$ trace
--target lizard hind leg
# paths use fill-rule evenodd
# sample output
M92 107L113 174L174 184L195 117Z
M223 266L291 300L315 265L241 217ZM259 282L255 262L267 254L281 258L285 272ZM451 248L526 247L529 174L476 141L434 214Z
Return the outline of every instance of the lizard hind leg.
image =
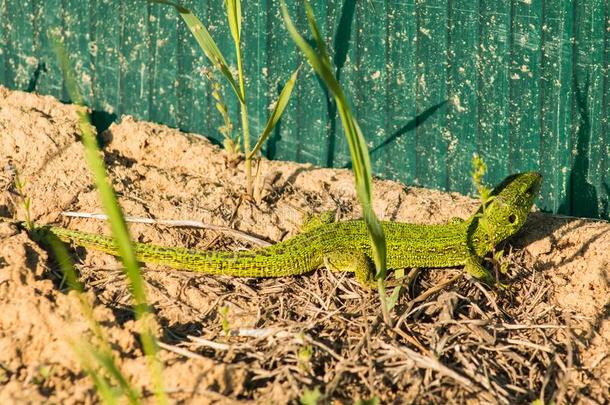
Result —
M363 288L370 289L375 287L375 267L371 259L365 253L357 251L351 251L341 250L339 251L329 253L324 256L324 264L327 269L336 272L351 272L355 273L355 278Z
M306 215L300 228L300 232L307 232L312 230L320 226L330 224L335 222L335 210L330 210L328 211L324 211L320 213L314 214L308 214Z
M462 218L458 217L452 217L448 222L449 225L456 225L464 223L466 221Z

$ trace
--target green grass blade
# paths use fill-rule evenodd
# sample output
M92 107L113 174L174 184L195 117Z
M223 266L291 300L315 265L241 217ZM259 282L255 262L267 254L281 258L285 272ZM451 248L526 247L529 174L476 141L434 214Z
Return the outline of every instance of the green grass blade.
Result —
M102 375L96 370L88 366L84 365L86 361L82 353L78 355L79 361L83 366L85 372L92 380L95 387L96 391L100 398L102 403L109 405L117 405L120 403L120 399L121 393L114 390L106 377Z
M309 3L305 3L308 19L319 53L315 51L299 33L290 18L286 5L282 1L282 12L288 31L297 45L302 50L310 64L316 72L320 76L335 98L352 157L358 197L363 208L364 216L375 247L375 263L380 274L385 276L385 240L382 227L372 209L372 177L371 162L362 131L352 113L342 88L334 75L325 45L321 38Z
M372 208L372 172L369 153L363 134L352 112L342 88L334 75L326 47L322 39L311 7L306 0L305 4L308 22L317 47L317 51L301 36L290 18L284 1L282 0L281 5L282 14L288 31L296 44L302 50L311 66L326 85L335 99L349 147L353 163L353 168L358 198L363 209L363 216L372 241L373 249L373 255L377 271L377 282L385 322L390 323L386 298L384 281L386 274L386 245L383 229Z
M77 292L82 314L88 320L90 327L98 341L102 350L110 352L110 346L102 328L95 318L93 313L93 309L85 296L83 287L77 278L75 269L65 244L52 234L45 234L44 237L45 242L48 243L63 273L69 288Z
M83 364L86 372L91 377L103 400L107 403L118 403L117 398L117 394L113 391L111 386L106 378L99 370L103 370L118 383L118 387L121 395L125 395L129 404L136 405L141 404L140 395L129 383L116 364L110 353L107 353L99 350L82 339L80 342L72 344L81 364ZM93 362L98 363L95 367Z
M131 282L131 291L138 307L146 303L146 296L143 282L139 269L138 261L132 248L131 241L125 220L119 207L115 193L106 176L106 169L103 161L87 114L83 107L78 110L79 126L82 133L82 140L85 151L85 158L93 174L95 184L105 211L108 215L113 236L116 240L121 259ZM61 64L68 93L75 104L82 106L83 101L65 50L61 43L55 42L56 51Z
M269 118L263 131L257 143L248 157L253 158L265 142L280 119L288 103L297 79L300 68L300 65L292 74L288 81L286 83L279 96L272 113Z
M285 4L282 1L282 12L287 30L297 45L305 55L309 63L315 71L321 78L334 95L343 93L332 71L330 64L318 56L315 50L309 44L299 33L293 23L288 14Z
M327 49L326 45L322 39L314 16L313 11L308 1L305 1L306 17L312 34L316 42L317 47L320 54L320 58L330 67L332 66L330 62L330 58Z
M225 0L225 5L227 13L229 24L230 29L235 43L240 43L241 27L241 0Z
M101 352L90 345L87 350L93 356L103 369L107 371L119 384L122 390L128 398L129 403L134 404L140 403L139 393L133 389L116 364L113 358L107 353Z
M79 359L81 364L92 379L98 393L104 402L108 404L114 404L118 403L115 392L113 392L106 378L100 375L95 368L91 366L85 354L88 353L97 357L104 358L104 362L99 363L117 382L121 386L122 390L127 396L130 403L135 404L139 403L139 397L136 391L127 380L119 369L112 356L109 344L101 326L95 319L92 308L83 292L83 288L76 277L76 273L65 244L52 234L45 234L44 239L49 245L66 279L69 288L77 292L82 314L89 323L90 327L100 346L96 347L88 344L86 351L81 344L74 347L76 354Z
M75 270L66 247L55 235L45 235L45 240L49 245L66 279L69 288L76 291L78 295L81 311L89 323L94 335L101 346L99 348L88 344L86 349L81 345L74 348L77 356L84 368L92 379L97 391L104 403L111 404L118 404L117 395L111 388L106 378L101 375L90 363L87 359L85 352L105 360L99 363L117 382L121 386L122 390L127 396L130 403L135 404L139 403L139 397L137 393L121 372L113 358L106 338L101 327L93 315L93 310L87 300L83 292L83 288L77 279Z
M68 287L80 294L83 293L83 288L79 281L78 281L74 267L65 244L52 234L44 235L44 241L48 243L59 266L67 282Z
M135 303L134 310L137 319L141 321L142 328L140 336L144 352L148 359L157 402L165 405L167 401L163 388L162 371L162 364L158 358L158 346L150 326L150 322L153 315L148 305L143 281L124 217L118 203L116 195L106 175L106 169L86 110L82 107L78 112L79 124L82 135L85 158L93 175L95 184L103 207L109 219L111 230L119 251L121 260L125 268L125 272L130 282L130 287ZM74 103L82 106L83 100L63 44L57 38L53 38L54 48L64 76L64 80L67 91Z
M202 50L208 59L214 66L220 70L224 77L228 80L231 87L240 101L244 102L242 95L224 57L207 29L199 19L187 9L174 2L166 0L146 0L149 2L169 5L174 7L182 18L193 35ZM242 15L240 9L238 14Z
M101 399L104 404L113 405L119 405L119 397L114 391L110 385L107 379L97 373L91 371L87 371L88 374L93 381L96 391L99 395Z

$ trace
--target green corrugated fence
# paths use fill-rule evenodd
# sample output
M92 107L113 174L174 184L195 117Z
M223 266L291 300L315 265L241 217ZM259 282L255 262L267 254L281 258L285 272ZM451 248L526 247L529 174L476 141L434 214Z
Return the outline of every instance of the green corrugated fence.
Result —
M477 151L489 165L489 182L496 182L512 171L542 170L545 180L539 205L545 210L573 215L608 218L610 187L610 85L608 77L610 53L610 3L606 0L464 0L374 1L329 0L312 2L333 54L336 71L352 99L357 116L370 145L376 174L410 184L471 193L470 158ZM34 91L66 99L61 76L46 34L53 31L62 35L76 67L88 103L96 110L96 120L128 114L220 139L221 118L215 109L208 82L201 70L209 66L184 24L171 7L131 0L0 0L0 83L14 89ZM349 155L335 108L317 78L307 69L300 77L290 105L264 150L267 157L338 167L349 165ZM259 133L283 84L302 59L284 29L277 0L243 2L243 45L253 135ZM180 3L194 11L206 25L232 64L233 47L221 0L201 1L188 0ZM289 1L290 12L302 28L306 24L301 2ZM226 88L226 101L237 125L239 121L236 101Z

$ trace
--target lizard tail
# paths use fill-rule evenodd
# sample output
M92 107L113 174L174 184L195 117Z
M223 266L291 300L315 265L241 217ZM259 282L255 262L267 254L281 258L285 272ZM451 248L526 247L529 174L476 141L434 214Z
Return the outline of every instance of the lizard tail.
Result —
M309 257L302 255L296 260L295 256L290 253L290 249L284 249L283 253L276 253L278 245L261 249L245 251L211 251L197 250L178 247L165 247L157 245L132 242L137 259L143 262L160 264L176 269L218 275L226 275L242 277L280 277L290 275L303 274L316 268L318 264L314 257ZM43 242L51 234L64 242L104 252L116 256L120 256L118 248L113 238L59 227L45 226L36 229L33 233L33 239Z

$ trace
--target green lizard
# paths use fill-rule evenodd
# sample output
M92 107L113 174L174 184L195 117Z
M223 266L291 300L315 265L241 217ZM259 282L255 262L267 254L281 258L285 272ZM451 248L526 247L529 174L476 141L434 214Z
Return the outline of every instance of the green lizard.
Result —
M275 245L248 251L204 251L175 247L163 247L150 244L133 243L139 261L165 265L172 268L212 274L246 277L278 277L303 274L324 266L334 271L354 272L357 280L364 286L373 286L375 273L369 236L364 222L360 220L333 222L331 214L317 217L318 225L314 226L315 221L310 221L300 234ZM495 283L495 278L482 266L482 258L499 243L517 232L525 222L541 184L541 175L534 172L511 175L494 189L489 201L467 220L451 222L445 225L420 225L392 222L382 222L387 244L387 264L390 269L417 267L431 268L464 266L467 273L476 278L491 284ZM53 226L41 226L32 230L32 236L43 243L51 234L63 241L117 255L117 250L112 238Z

